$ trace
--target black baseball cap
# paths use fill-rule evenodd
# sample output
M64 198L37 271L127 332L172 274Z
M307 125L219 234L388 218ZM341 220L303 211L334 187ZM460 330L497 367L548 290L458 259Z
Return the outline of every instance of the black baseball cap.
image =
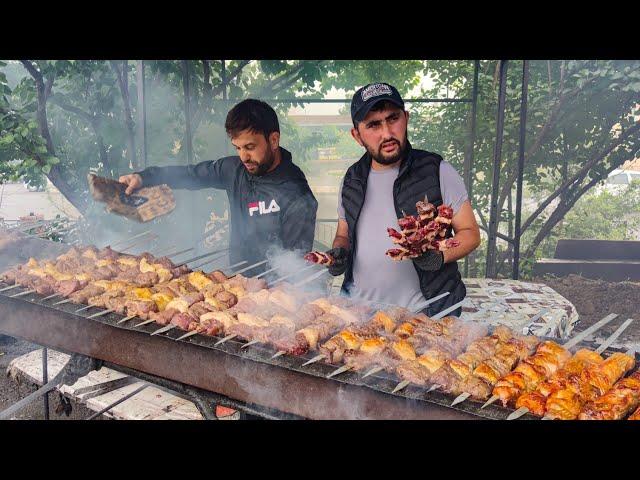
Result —
M381 101L387 101L391 102L400 108L404 110L404 102L397 89L392 85L385 83L371 83L357 90L354 95L351 102L351 113L352 121L356 124L364 119L373 106Z

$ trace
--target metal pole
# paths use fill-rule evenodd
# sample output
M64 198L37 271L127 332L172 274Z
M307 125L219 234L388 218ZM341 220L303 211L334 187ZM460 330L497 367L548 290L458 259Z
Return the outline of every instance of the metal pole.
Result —
M146 97L145 74L145 65L144 60L137 60L137 82L138 104L138 126L140 142L141 152L142 167L147 168L147 133L146 110Z
M43 380L43 385L47 384L49 380L48 377L48 351L47 346L43 348L42 358ZM44 413L44 419L49 421L49 394L50 393L46 392L43 397Z
M476 135L477 102L478 90L479 60L474 60L474 74L472 92L472 96L471 115L469 129L469 142L467 147L467 151L465 155L464 168L464 178L465 184L470 201L472 201L472 183L473 161L473 157ZM464 260L464 276L468 278L469 272L469 256L466 256Z
M496 130L496 140L494 148L492 191L489 230L489 234L485 275L486 278L493 278L496 274L496 235L498 228L498 207L499 183L501 157L504 123L504 117L508 60L500 60L499 67L500 82L499 85Z
M526 131L526 126L528 102L529 61L524 59L523 64L522 93L521 96L520 122L520 128L519 151L517 177L516 203L514 240L513 244L514 248L514 256L512 278L518 280L519 276L520 245L521 227L522 194L524 162Z
M192 165L193 161L192 138L190 99L190 72L188 60L182 60L183 74L184 102L185 129L187 161L188 165ZM196 205L195 196L191 194L191 213L189 216L191 220L190 237L190 243L193 243L195 228L195 222L194 213L196 210Z
M227 95L227 89L226 68L226 60L221 60L221 72L222 92L223 100L226 101L228 100Z
M184 107L186 130L186 148L188 165L191 165L193 161L192 140L191 122L190 99L190 79L189 64L187 60L182 60L183 72L183 77L184 99L185 102Z

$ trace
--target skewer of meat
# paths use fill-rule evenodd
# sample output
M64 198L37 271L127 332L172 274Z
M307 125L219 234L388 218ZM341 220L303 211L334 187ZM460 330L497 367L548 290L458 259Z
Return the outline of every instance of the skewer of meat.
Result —
M585 404L594 401L611 389L618 380L635 365L635 358L628 354L616 352L599 364L593 365L582 372L576 386L570 384L565 388L552 393L547 399L545 418L569 420L576 419Z
M618 381L614 384L612 388L603 395L585 404L578 416L578 420L620 420L640 405L640 371L636 371L629 376Z
M330 255L326 253L315 251L305 254L303 258L307 261L311 263L322 265L331 266L334 262L334 258Z
M563 367L564 373L557 372L551 376L551 380L556 379L558 381L541 382L539 395L535 391L528 395L522 396L516 400L516 409L507 419L512 420L518 418L531 410L544 413L554 406L552 398L556 395L568 395L572 390L580 395L582 378L591 369L599 368L601 363L599 355L607 349L634 320L628 319L611 335L600 345L596 351L590 354L583 352L571 363L571 365ZM577 397L571 396L572 404L575 405L580 401Z

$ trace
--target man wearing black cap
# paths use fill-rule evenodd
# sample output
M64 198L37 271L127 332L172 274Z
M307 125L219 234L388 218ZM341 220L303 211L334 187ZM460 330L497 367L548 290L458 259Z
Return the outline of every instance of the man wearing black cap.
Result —
M338 226L332 249L328 252L335 260L329 270L332 275L345 274L342 288L344 292L361 299L400 305L417 311L425 300L449 291L449 295L430 305L424 312L432 315L464 299L466 292L456 261L472 252L480 244L480 234L464 184L459 174L437 154L412 148L407 137L409 113L405 111L404 102L395 87L385 83L374 83L363 87L354 94L351 105L351 114L354 126L350 133L367 152L347 170L339 193ZM395 227L404 213L416 215L416 202L424 199L436 206L451 205L454 213L451 226L459 245L443 252L431 250L411 261L394 261L385 255L386 250L393 246L387 234L386 227ZM462 311L459 307L450 314L459 316Z

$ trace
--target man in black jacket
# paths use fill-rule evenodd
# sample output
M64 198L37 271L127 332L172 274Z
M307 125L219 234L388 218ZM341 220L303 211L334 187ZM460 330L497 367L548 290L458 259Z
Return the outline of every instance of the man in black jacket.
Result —
M251 265L264 259L267 248L272 245L291 250L298 249L305 252L311 250L314 236L317 202L302 171L292 163L291 153L279 145L280 138L279 123L275 112L267 103L253 99L247 99L234 106L227 115L225 129L239 155L201 162L192 166L149 167L143 171L119 177L119 181L128 186L126 193L130 194L140 187L167 184L173 188L197 189L214 188L226 190L231 210L230 261L235 263L245 260Z
M394 87L385 83L375 83L363 87L354 94L351 105L351 113L354 126L351 132L354 139L367 150L363 157L348 169L343 180L339 197L338 226L331 253L335 261L329 269L333 275L345 274L343 291L361 299L400 305L417 311L427 300L448 291L449 295L432 304L425 310L428 315L432 315L463 300L467 293L455 261L467 255L480 244L480 234L463 181L454 169L437 154L412 148L407 137L408 114L405 110L402 98ZM416 215L416 202L426 199L437 207L443 204L449 205L454 209L451 226L459 245L443 252L432 250L413 260L392 261L384 252L394 246L387 234L386 227L396 227L398 218L406 214ZM462 308L458 308L450 314L459 315ZM446 236L453 235L450 228Z

